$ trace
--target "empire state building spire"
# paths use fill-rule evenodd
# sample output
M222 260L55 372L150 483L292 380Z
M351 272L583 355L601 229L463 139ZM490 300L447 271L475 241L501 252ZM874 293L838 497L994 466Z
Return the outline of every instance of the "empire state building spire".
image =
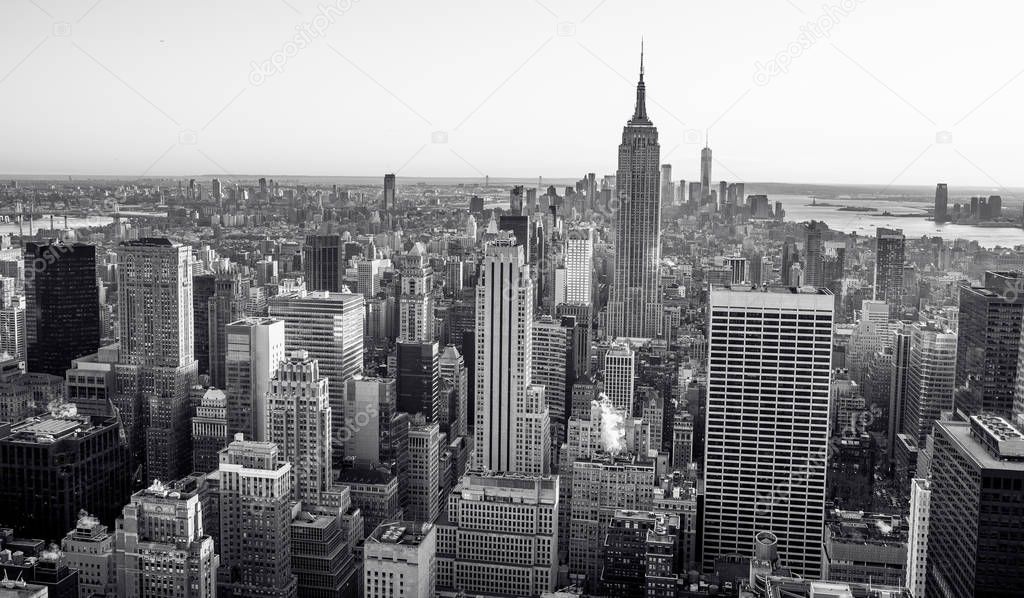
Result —
M639 80L637 86L636 102L633 117L630 119L629 124L651 124L647 116L645 98L644 67L643 61L644 57L643 40L641 44L640 69Z

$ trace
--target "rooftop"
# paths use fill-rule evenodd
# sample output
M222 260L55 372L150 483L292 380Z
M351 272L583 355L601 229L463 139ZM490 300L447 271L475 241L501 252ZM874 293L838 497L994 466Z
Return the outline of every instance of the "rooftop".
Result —
M907 528L901 518L883 514L866 514L862 512L834 510L826 515L826 524L833 540L852 543L886 545L887 544L904 544L907 540Z
M26 419L12 425L8 434L0 438L5 441L38 444L52 443L67 438L84 437L104 426L100 423L86 416L68 415L43 415Z
M433 524L407 521L383 523L376 528L367 540L387 544L410 545L419 545L427 536L433 528Z

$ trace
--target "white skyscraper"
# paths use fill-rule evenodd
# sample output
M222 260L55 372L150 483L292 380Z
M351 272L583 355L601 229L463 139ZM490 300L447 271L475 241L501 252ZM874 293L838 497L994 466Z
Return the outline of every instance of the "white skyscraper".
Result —
M604 391L614 407L624 413L627 417L631 416L634 396L635 360L635 352L626 344L615 344L606 352L604 368L605 374Z
M447 519L437 525L437 595L445 597L466 596L537 596L555 589L558 567L557 547L559 500L559 476L536 477L513 474L487 474L472 472L463 477L448 498Z
M449 382L453 389L452 399L456 405L449 405L447 410L450 416L446 419L442 416L442 423L447 422L449 440L468 434L468 373L462 356L454 345L449 345L444 348L439 359L439 375L441 379Z
M592 305L593 246L593 230L588 228L570 230L565 241L565 303Z
M276 318L263 317L243 319L226 325L225 382L227 402L228 438L239 432L255 440L266 440L266 423L267 413L266 396L278 366L285 359L285 322Z
M309 293L301 291L273 297L269 304L269 316L285 320L285 347L287 351L306 350L310 358L317 359L321 374L328 378L330 402L332 415L332 429L339 430L344 429L345 423L344 394L347 380L363 370L363 337L364 299L362 295L339 293L319 292ZM333 458L337 466L344 455L344 443L335 443Z
M399 328L398 341L403 342L431 342L434 338L433 308L431 296L432 270L426 260L422 245L418 243L405 255L401 257L401 290L399 302Z
M385 261L370 256L369 258L358 262L357 268L358 284L359 293L368 299L374 297L380 290L380 283L381 273L384 268Z
M821 572L829 420L834 298L827 290L776 288L765 291L712 289L710 299L705 471L706 487L704 567L710 567L717 557L733 553L748 554L755 534L770 531L777 536L780 555L786 567L803 577L818 578Z
M8 353L18 361L25 361L27 357L27 347L26 310L24 296L18 296L13 299L9 306L0 307L0 352Z
M532 336L534 289L522 247L515 244L515 238L507 231L498 231L493 241L487 246L476 292L476 308L475 441L478 468L487 471L547 474L549 446L541 446L545 436L550 440L547 409L543 399L543 386L531 391Z
M926 585L928 533L931 489L929 480L915 477L911 482L909 525L907 548L907 560L905 574L905 587L912 598L925 598Z
M329 403L328 380L320 374L317 361L303 351L295 351L277 369L276 376L271 380L266 399L267 419L267 441L275 443L279 450L279 463L291 463L293 499L319 504L323 492L330 489L332 478L331 410Z
M365 598L434 598L437 572L437 533L434 525L416 521L391 521L383 523L370 533L363 546L363 579L361 595Z

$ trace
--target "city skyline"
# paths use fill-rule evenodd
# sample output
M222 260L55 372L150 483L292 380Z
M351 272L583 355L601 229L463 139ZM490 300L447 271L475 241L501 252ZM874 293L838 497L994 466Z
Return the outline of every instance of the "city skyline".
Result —
M731 180L893 185L947 183L1002 188L1023 184L1012 165L1021 142L1004 134L1020 117L1010 108L1023 91L1014 68L998 68L988 59L1012 51L1000 30L1013 19L989 19L990 11L909 3L892 6L849 0L817 5L804 1L748 4L741 19L721 8L653 2L638 6L603 1L587 8L553 0L494 9L456 2L445 15L408 3L289 1L238 11L230 7L205 8L200 21L155 7L124 11L105 1L79 14L64 4L40 0L10 4L9 63L0 65L0 86L27 87L33 94L8 96L11 107L0 120L21 144L0 154L0 170L16 175L155 175L259 173L322 176L395 172L401 176L571 176L574 172L613 171L614 157L604 150L617 133L604 116L624 111L621 91L631 84L632 59L642 36L646 40L649 82L657 88L649 110L662 129L664 162L676 164L677 177L695 180L704 138L709 131L716 169ZM991 34L965 45L927 32L967 30L975 21ZM874 43L876 34L897 36L915 51L893 55ZM506 43L499 48L486 44L489 27L465 27L501 20ZM386 24L401 43L382 43L368 33ZM245 23L245 37L216 26L227 21ZM679 43L678 23L707 24L685 29L692 48ZM60 88L81 89L69 105ZM280 55L281 70L260 70ZM168 77L188 80L190 85L168 84ZM396 8L410 18L390 19ZM25 101L38 93L44 102Z
M1020 199L971 158L979 147L1010 164L1012 137L961 139L961 124L1004 110L1000 132L1022 116L998 104L1011 97L1016 74L948 129L929 130L927 145L887 185L757 184L734 172L737 158L771 156L753 167L776 176L804 170L825 178L854 167L865 178L895 160L910 122L891 123L890 100L936 126L917 95L900 95L885 75L930 53L921 66L897 78L910 89L929 77L937 103L956 102L1009 60L975 63L965 78L931 51L953 38L934 26L962 16L955 8L920 12L858 0L786 0L774 8L747 2L748 11L643 1L597 0L585 12L567 0L429 5L403 0L271 0L236 14L223 2L191 14L96 0L71 22L59 0L14 0L53 20L51 33L5 75L0 57L0 98L42 97L25 111L0 155L31 163L49 137L45 163L61 164L113 106L118 122L93 138L82 168L128 150L138 159L154 132L133 102L176 126L171 144L135 178L0 179L0 598L304 597L757 598L1016 598L1024 582L1024 219ZM197 110L231 85L228 75L208 82L207 74L248 55L289 20L261 21L273 9L311 20L288 30L291 36L197 132L170 106L182 101ZM374 168L372 177L253 177L160 178L158 172L195 156L223 170L216 131L230 136L230 154L282 168ZM722 102L738 60L780 31L779 8L811 18L784 52L756 65L751 86L700 131L675 116ZM82 70L31 66L38 79L66 93L5 94L20 67L60 44L85 57L132 94L117 99ZM532 10L555 18L555 32L478 104L474 96L536 30L517 21ZM588 71L610 52L634 57L628 89ZM509 170L573 166L575 178L493 178L475 163ZM439 151L477 176L412 183L416 169L446 168ZM373 84L371 91L315 61L319 44ZM873 38L896 31L865 57L846 31L872 19ZM862 83L819 55L829 47L886 94L866 96ZM954 163L983 173L993 186L966 195ZM428 137L401 165L389 163L424 123ZM439 100L450 113L475 105L454 128L433 123ZM942 179L911 187L896 182L939 166ZM105 15L121 29L99 41L89 25ZM117 69L89 52L117 41ZM597 61L558 62L573 43ZM806 64L815 84L792 96L798 71ZM701 149L680 167L678 136ZM797 108L804 128L773 137ZM155 73L160 93L139 86L136 77ZM995 48L1001 20L976 47ZM154 34L167 51L132 46ZM66 118L82 126L47 137ZM79 113L51 109L71 96ZM617 144L615 170L602 165ZM665 52L667 22L677 43ZM828 143L800 146L813 133Z

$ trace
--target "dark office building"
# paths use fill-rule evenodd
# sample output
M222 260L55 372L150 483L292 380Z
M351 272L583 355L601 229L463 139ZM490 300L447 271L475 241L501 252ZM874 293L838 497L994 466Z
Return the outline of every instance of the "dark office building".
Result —
M227 325L242 318L245 314L251 281L238 274L223 273L216 276L214 295L208 304L209 369L211 385L220 388L225 388L226 382Z
M397 347L397 401L398 411L410 414L422 413L430 422L437 422L440 414L439 373L440 350L437 342L398 342Z
M799 252L795 240L791 237L787 237L782 247L781 268L780 275L782 286L794 286L799 282L791 278L793 264L799 263L800 259Z
M344 245L339 235L307 235L302 249L303 263L303 271L307 289L311 291L321 291L340 292L342 287L345 268L345 252Z
M978 596L993 598L1008 598L1019 595L1024 583L1024 434L1004 419L996 416L972 416L969 421L941 421L935 423L927 554L927 594L952 598L967 598Z
M948 195L947 184L943 183L938 183L936 189L934 203L934 223L939 224L944 223L948 221Z
M876 246L874 288L874 299L884 301L888 304L890 312L890 319L894 319L902 310L903 296L903 285L905 254L905 238L901 229L890 229L879 227L876 231Z
M642 598L653 595L661 596L666 594L652 594L648 592L650 586L661 587L658 581L668 582L663 585L670 588L676 584L673 569L673 556L678 550L679 515L644 511L617 510L610 521L604 537L604 564L601 574L602 595L617 598ZM658 558L659 554L666 558ZM668 550L658 550L663 547Z
M22 535L57 541L76 525L81 508L96 515L104 522L112 525L121 508L130 499L130 482L129 451L119 423L115 418L66 417L47 415L0 426L0 527L11 527Z
M520 215L500 215L497 227L501 230L511 231L515 237L516 244L523 247L525 259L527 263L531 263L531 247L530 224L529 217Z
M967 415L994 413L1009 417L1012 413L1017 375L1018 353L1024 316L1024 294L1018 291L1024 284L1024 275L1018 272L986 272L983 287L961 287L958 323L957 355L955 380L956 390L955 409Z
M825 224L820 222L812 221L807 226L805 230L806 234L805 243L805 278L804 282L806 286L821 287L827 286L823 273L823 257L822 234Z
M291 569L297 579L297 595L310 598L329 597L356 597L358 563L354 557L340 517L337 513L321 512L306 510L298 513L291 523Z
M97 283L95 246L80 243L66 244L59 242L38 243L30 242L25 245L25 275L27 366L29 371L50 374L63 377L74 359L97 352L100 341L99 291Z
M11 553L0 553L0 578L23 581L27 584L46 587L46 598L78 598L79 592L80 573L78 569L69 568L63 555L59 550L48 549L42 540L31 540L6 537L0 532L0 549ZM13 555L18 552L22 552L20 556ZM0 591L0 596L8 596ZM14 596L20 595L15 592Z
M396 178L395 174L385 174L382 207L381 221L387 231L393 230L393 223L392 214L395 210L396 194Z
M214 297L216 288L216 276L212 273L193 276L193 305L194 327L194 356L198 363L198 375L210 374L210 354L209 305L210 299Z

